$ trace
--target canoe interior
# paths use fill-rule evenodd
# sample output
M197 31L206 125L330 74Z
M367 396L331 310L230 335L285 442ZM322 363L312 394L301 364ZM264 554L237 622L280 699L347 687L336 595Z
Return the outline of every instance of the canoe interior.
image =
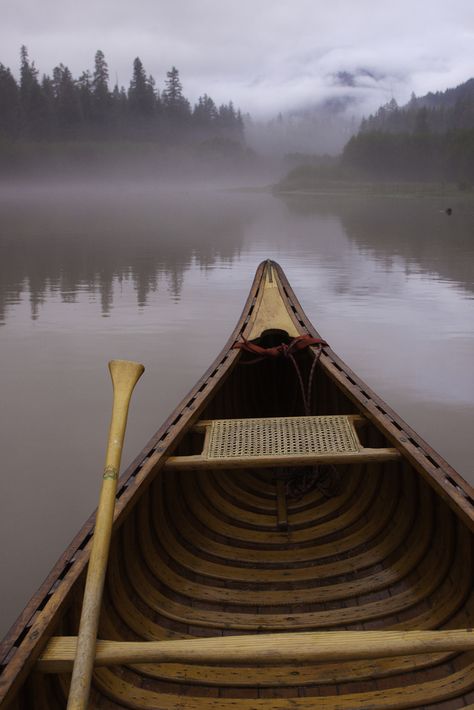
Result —
M114 535L108 569L99 638L122 640L155 640L307 630L440 629L473 627L474 613L472 531L453 507L405 457L397 461L299 470L297 475L282 470L160 471L123 516ZM407 708L454 709L474 706L474 655L470 653L441 653L384 659L269 666L154 664L95 670L90 708L148 708L204 710L313 708ZM303 401L294 367L287 359L244 364L253 357L243 354L199 414L202 419L304 415ZM15 710L65 707L69 678L67 672L55 674L30 673L9 707ZM343 391L322 359L313 376L311 414L361 414L361 407ZM56 635L77 635L83 576L78 577L53 628ZM369 422L360 432L364 445L377 448L393 446L381 427ZM199 452L203 436L187 431L173 453L186 455ZM309 348L296 356L303 381L307 382L315 352ZM277 488L283 485L288 530L279 529ZM281 334L266 335L267 346L281 338Z

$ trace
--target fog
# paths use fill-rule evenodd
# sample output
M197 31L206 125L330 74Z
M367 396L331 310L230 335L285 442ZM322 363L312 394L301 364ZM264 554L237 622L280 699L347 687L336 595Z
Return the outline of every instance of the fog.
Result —
M393 97L399 102L407 101L412 91L418 95L460 83L471 76L474 6L470 0L452 0L448 3L427 0L381 3L374 0L335 0L329 3L318 0L260 0L257 5L251 0L201 0L195 3L184 0L142 0L136 6L125 0L82 1L66 0L60 3L55 0L3 0L0 28L1 62L17 72L19 47L25 43L36 60L41 75L63 61L75 75L91 65L95 51L102 48L109 62L112 82L127 86L131 76L133 58L138 55L159 83L171 65L176 65L182 74L185 90L193 102L205 91L219 103L232 99L245 113L250 112L255 119L270 119L280 113L314 106L329 99L351 96L360 114L370 112ZM350 85L340 84L341 73L351 77Z
M221 3L216 0L160 2L142 0L136 7L123 0L72 2L8 0L2 3L0 30L0 173L5 174L62 175L106 176L111 172L164 180L235 177L237 182L279 180L288 154L340 154L363 118L394 99L402 106L414 92L418 96L457 85L471 77L474 5L468 0L438 3L422 0L414 5L406 0L390 5L369 1L336 0L328 5L320 0L279 1L263 0L256 5L248 0ZM177 66L182 103L170 106L169 71ZM30 82L25 81L25 58L20 59L20 46L27 45ZM90 143L77 148L60 146L45 148L45 143ZM97 50L102 51L103 73L97 75ZM11 148L10 141L36 144ZM11 82L16 81L19 88L17 100ZM32 92L32 82L41 87Z
M358 116L347 105L329 102L319 106L277 115L274 119L256 121L249 119L245 125L246 142L260 156L264 158L283 158L290 155L301 154L311 156L316 154L323 155L336 155L340 154L350 137L356 133L360 124Z
M172 189L206 188L225 189L255 187L269 189L274 182L285 173L285 165L278 160L245 154L234 157L219 156L201 157L198 150L186 148L165 152L157 150L155 145L115 147L110 151L88 145L82 152L78 150L49 151L47 146L15 160L8 170L0 169L0 191L5 195L17 189L37 185L43 192L48 185L53 193L66 184L80 188L95 189L99 195L103 192L107 193L111 186L123 190L150 189L154 186Z

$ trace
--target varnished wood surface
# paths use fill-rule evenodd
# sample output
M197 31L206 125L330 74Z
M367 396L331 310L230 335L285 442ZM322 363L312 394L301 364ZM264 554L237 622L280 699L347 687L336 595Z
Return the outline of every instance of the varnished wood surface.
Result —
M241 366L242 352L228 348L240 334L250 334L255 323L264 264L260 269L242 317L226 348L125 474L119 488L113 540L98 637L119 642L136 642L236 637L285 632L406 631L471 629L474 619L473 566L473 506L469 487L326 347L313 382L313 413L362 415L370 421L361 433L366 448L397 447L401 460L341 466L336 472L331 496L315 485L298 494L271 469L203 470L196 472L163 470L167 455L188 456L198 452L189 431L199 419L300 415L302 406L293 370L281 362ZM454 710L474 704L474 654L446 650L405 656L323 662L286 660L268 667L243 662L197 663L131 663L94 671L91 708L255 709L326 708L419 708L435 710ZM69 674L51 675L30 672L50 635L76 636L80 609L81 587L93 520L83 529L4 643L0 657L10 661L0 679L0 706L14 710L64 708ZM276 265L277 290L290 304L288 315L297 333L314 332ZM303 379L308 376L312 356L305 352L299 358ZM280 523L286 512L286 529Z
M252 664L264 667L286 663L351 660L446 652L474 651L474 630L470 629L429 631L376 631L308 632L267 635L238 636L151 642L98 641L95 652L94 666L135 665L139 663L177 663L221 665ZM37 663L38 672L70 672L77 652L78 637L53 637Z

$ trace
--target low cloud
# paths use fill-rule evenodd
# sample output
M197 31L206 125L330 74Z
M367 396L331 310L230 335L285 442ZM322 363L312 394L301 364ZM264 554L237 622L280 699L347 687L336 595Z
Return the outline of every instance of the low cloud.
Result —
M471 0L452 0L448 3L434 3L430 0L401 0L390 5L372 0L334 0L329 4L320 0L225 0L141 0L133 5L125 0L77 1L35 0L6 0L2 5L2 24L0 28L0 61L18 72L19 45L26 44L41 73L49 73L60 61L69 66L75 76L92 65L95 51L99 48L105 52L112 82L128 86L133 58L138 55L162 88L167 69L173 64L179 67L186 95L193 101L206 91L218 102L232 101L258 118L340 97L351 97L351 110L361 114L374 110L393 96L401 103L407 101L412 91L419 95L458 84L473 75L474 5Z

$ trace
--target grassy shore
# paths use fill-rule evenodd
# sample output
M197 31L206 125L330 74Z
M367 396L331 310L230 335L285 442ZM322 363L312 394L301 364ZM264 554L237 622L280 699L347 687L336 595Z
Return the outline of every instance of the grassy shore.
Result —
M382 179L375 180L343 168L339 165L328 166L301 165L292 170L281 180L273 186L273 194L324 195L332 194L365 195L378 195L402 198L437 197L474 199L474 186L465 184L457 184L446 182L435 182L405 181Z

